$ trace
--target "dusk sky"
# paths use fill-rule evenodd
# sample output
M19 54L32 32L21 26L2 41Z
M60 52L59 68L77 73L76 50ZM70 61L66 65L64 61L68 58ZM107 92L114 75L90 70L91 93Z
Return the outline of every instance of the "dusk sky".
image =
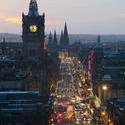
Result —
M58 34L59 33L60 33L64 26L66 20L68 27L69 33L74 34L125 34L125 0L37 0L39 7L39 12L41 15L44 11L45 12L46 18L46 33L49 33L51 29L52 33L56 28ZM21 34L22 30L21 17L22 19L22 13L23 11L26 15L27 14L29 7L29 1L31 0L0 0L0 33L16 33Z

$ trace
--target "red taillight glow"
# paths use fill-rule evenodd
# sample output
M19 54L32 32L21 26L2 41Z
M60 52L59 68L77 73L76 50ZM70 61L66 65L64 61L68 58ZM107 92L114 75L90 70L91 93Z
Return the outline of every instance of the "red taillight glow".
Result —
M57 121L58 122L60 122L59 118Z

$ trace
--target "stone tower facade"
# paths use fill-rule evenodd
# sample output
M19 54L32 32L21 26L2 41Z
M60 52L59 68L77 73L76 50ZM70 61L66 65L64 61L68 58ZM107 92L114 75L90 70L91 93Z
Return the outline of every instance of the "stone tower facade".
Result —
M45 17L44 13L43 15L39 15L38 10L38 8L36 0L31 0L30 2L28 15L24 15L24 14L23 12L22 17L23 25L22 23L23 32L22 30L23 46L23 52L24 60L30 62L28 61L33 62L31 61L35 62L39 62L41 60L43 51L44 51L44 36L45 38L44 30L45 26L44 25L45 21L44 17Z

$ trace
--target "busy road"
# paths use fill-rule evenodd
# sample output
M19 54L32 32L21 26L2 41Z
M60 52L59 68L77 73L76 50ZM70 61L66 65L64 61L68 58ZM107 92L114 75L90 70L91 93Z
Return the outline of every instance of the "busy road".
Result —
M92 105L92 100L88 99L93 96L90 86L88 86L85 82L84 84L84 79L82 75L82 68L79 61L75 59L71 58L61 59L60 70L61 77L60 81L58 81L54 95L55 95L54 105L53 124L60 125L94 125L94 119L93 117L94 109Z

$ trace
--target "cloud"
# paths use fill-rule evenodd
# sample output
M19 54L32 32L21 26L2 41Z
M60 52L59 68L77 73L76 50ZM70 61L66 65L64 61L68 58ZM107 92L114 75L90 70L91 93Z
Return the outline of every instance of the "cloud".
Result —
M9 18L3 14L1 12L0 15L0 20L11 23L16 23L21 24L22 23L22 19L18 18Z
M0 15L0 19L3 20L6 18L5 15L4 16L1 12Z
M6 22L15 23L21 24L22 23L22 19L16 18L6 18L5 20Z

